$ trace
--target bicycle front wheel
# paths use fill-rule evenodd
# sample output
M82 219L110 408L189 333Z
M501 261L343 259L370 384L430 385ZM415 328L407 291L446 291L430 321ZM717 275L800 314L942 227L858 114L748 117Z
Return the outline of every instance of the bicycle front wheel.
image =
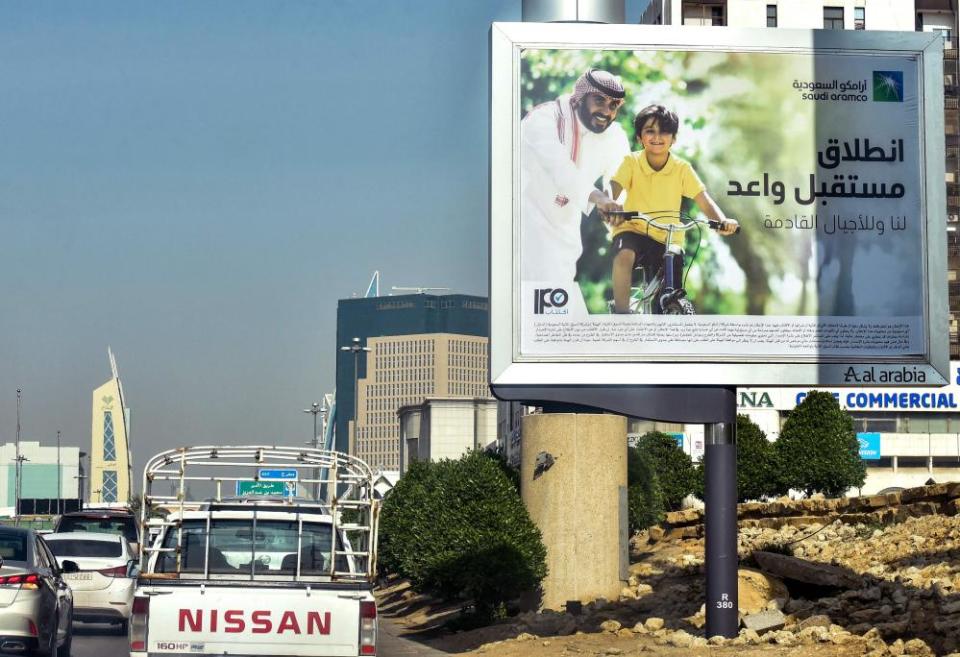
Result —
M696 313L694 306L688 299L684 298L670 300L663 308L663 314L674 315L695 315Z

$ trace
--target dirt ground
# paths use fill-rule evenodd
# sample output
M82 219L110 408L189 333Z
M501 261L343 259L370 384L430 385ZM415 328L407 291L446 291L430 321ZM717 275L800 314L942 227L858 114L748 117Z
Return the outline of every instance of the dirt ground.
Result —
M381 612L406 630L407 637L449 655L481 655L492 657L527 657L575 655L626 655L774 657L899 657L903 655L960 657L960 620L960 517L931 516L884 527L828 525L812 534L806 529L796 531L804 540L794 542L794 552L813 563L834 564L865 580L857 589L847 591L771 593L759 601L783 610L787 627L760 634L742 631L740 637L708 645L703 632L703 539L644 543L632 551L631 583L618 600L585 605L581 615L525 612L486 627L456 632L448 628L462 613L460 605L441 602L413 591L407 581L394 578L383 582L377 593ZM765 542L769 536L741 536L741 541ZM822 625L804 626L815 618L824 619ZM788 527L776 539L790 537Z
M739 646L698 648L692 647L683 648L657 645L652 639L644 637L629 639L622 639L614 635L604 634L584 634L575 636L525 641L509 641L498 644L482 646L475 650L453 654L505 657L548 657L582 655L600 655L696 657L717 656L761 657L860 657L868 653L868 649L859 642L852 644L824 646L820 645L787 647L771 645L749 647Z
M858 637L851 637L850 641L842 645L787 646L771 645L752 646L742 645L698 647L680 647L665 645L653 636L634 636L626 638L609 632L578 632L572 635L538 637L518 630L510 620L490 626L467 631L451 632L444 629L443 624L460 615L460 606L440 603L428 597L416 594L405 580L395 580L380 588L378 595L382 613L408 629L407 637L450 655L483 655L487 657L547 657L583 655L639 655L685 657L725 656L750 657L859 657L869 654L870 648Z

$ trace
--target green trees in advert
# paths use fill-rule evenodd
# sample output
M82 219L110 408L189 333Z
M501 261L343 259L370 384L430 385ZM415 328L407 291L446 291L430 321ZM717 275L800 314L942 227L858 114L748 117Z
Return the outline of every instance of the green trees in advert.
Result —
M781 208L770 199L757 200L726 195L729 180L753 179L758 171L774 171L791 179L805 177L814 163L808 137L812 121L811 106L802 104L794 90L779 80L790 79L799 60L770 55L747 57L736 53L645 50L527 50L521 58L521 114L570 91L577 77L592 66L619 75L627 95L616 118L637 150L632 122L638 110L650 104L662 104L678 114L681 122L672 153L691 163L727 216L738 219L744 228L735 239L720 239L710 231L688 230L685 247L687 266L683 281L700 314L738 315L817 314L817 298L809 267L813 244L782 231L758 230L766 213L776 214ZM590 313L605 313L612 295L611 276L612 254L608 228L595 215L582 222L581 233L584 249L576 274ZM685 212L696 210L691 201L682 208Z

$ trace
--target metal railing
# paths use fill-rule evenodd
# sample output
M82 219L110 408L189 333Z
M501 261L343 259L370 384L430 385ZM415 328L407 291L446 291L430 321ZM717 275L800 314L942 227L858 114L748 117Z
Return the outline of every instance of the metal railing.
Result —
M311 488L311 484L324 493L324 500L259 500L269 506L259 511L288 511L297 513L297 564L295 577L301 577L302 514L330 515L331 521L331 558L326 575L332 580L363 580L372 582L376 572L376 549L380 502L375 495L373 470L364 461L345 453L308 447L255 446L210 446L184 447L159 453L150 459L144 468L140 525L142 536L147 537L149 527L164 527L154 546L143 540L140 549L140 570L147 574L150 559L154 554L175 553L175 578L181 574L184 542L183 526L184 512L205 510L206 530L203 577L209 577L210 519L223 505L248 504L256 523L258 498L251 496L237 501L231 492L229 499L224 499L222 485L263 480L249 472L253 469L296 469L296 484ZM190 482L209 482L215 486L215 496L202 499L189 499ZM160 482L173 482L175 494L163 495L153 492ZM169 519L148 524L151 512L160 509L167 510ZM163 535L176 530L176 546L162 547ZM352 520L348 522L341 517L345 511L351 512ZM350 535L357 545L341 539ZM311 476L317 469L321 473L319 479ZM354 567L338 567L352 563Z

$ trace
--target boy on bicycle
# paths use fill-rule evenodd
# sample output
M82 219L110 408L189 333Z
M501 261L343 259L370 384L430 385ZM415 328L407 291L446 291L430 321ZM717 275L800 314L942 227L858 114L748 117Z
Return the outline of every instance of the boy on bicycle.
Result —
M626 189L625 210L646 214L659 223L680 225L679 215L683 196L693 199L702 212L711 220L719 222L718 232L725 236L735 234L739 222L727 218L707 192L703 184L690 164L670 153L679 127L677 114L660 105L650 105L639 112L634 120L635 138L641 149L627 155L611 181L612 196L615 200ZM651 275L661 269L666 247L667 231L650 225L644 218L625 220L621 217L611 216L608 222L613 228L612 239L615 254L613 264L614 313L628 313L633 269L642 265ZM674 258L674 280L677 288L682 287L683 257ZM678 231L671 240L676 251L682 255L683 233ZM659 303L654 303L654 313L661 313Z

